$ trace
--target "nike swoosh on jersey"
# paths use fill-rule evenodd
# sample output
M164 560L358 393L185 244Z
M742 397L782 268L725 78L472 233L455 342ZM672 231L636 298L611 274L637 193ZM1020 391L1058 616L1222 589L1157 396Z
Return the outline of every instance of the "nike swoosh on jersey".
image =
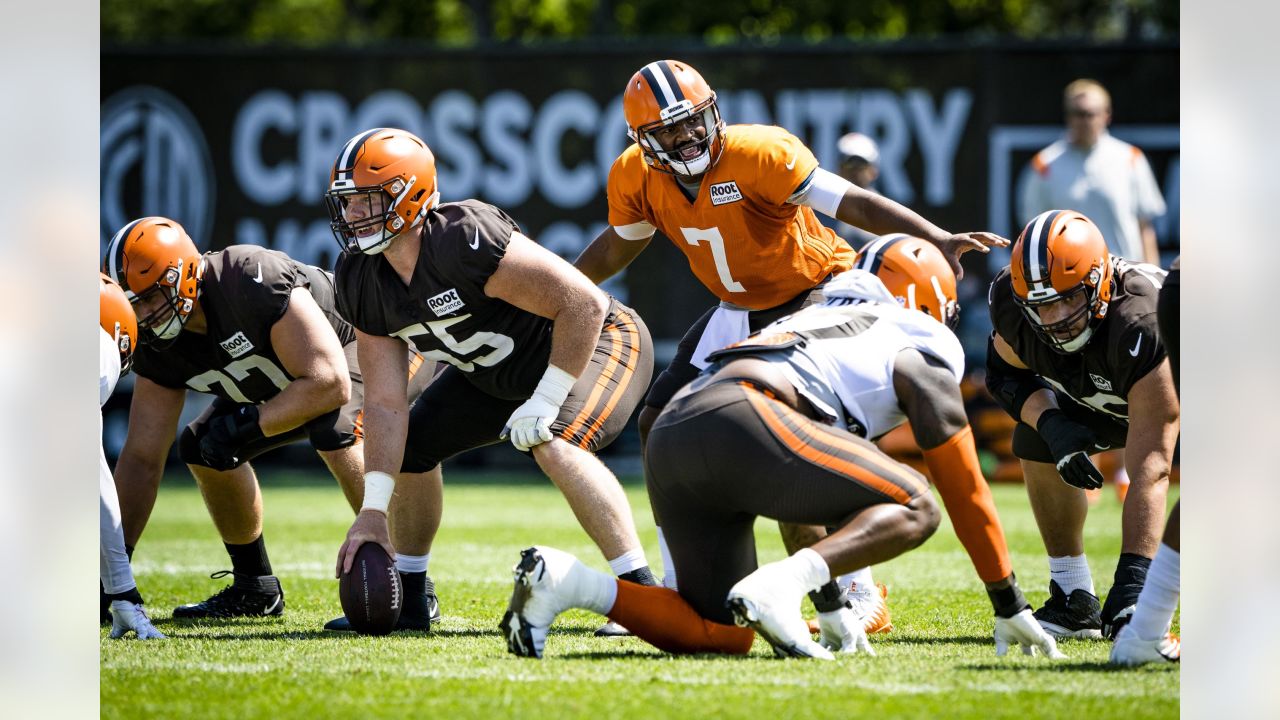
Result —
M479 246L479 230L477 226L473 240L468 244L471 249L477 250Z
M1133 348L1128 353L1135 358L1138 354L1139 350L1142 340L1142 336L1139 334L1137 342Z
M263 279L262 272L261 264L259 261L257 269L257 274L255 278L253 278L255 282L261 284Z
M794 167L798 158L798 154L793 156L789 162L785 166L786 170L791 171Z

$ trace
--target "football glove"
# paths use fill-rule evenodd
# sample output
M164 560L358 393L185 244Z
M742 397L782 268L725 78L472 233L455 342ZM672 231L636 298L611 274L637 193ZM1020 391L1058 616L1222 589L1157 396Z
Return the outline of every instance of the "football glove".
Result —
M1088 457L1089 453L1107 449L1098 443L1096 436L1089 428L1068 418L1061 410L1054 408L1042 412L1038 424L1038 432L1048 445L1055 460L1056 467L1063 481L1072 486L1085 490L1101 488L1105 478Z
M1047 657L1054 659L1061 659L1067 657L1057 648L1055 639L1047 633L1035 618L1029 607L1008 618L996 616L994 635L997 656L1005 656L1011 644L1020 646L1024 655L1033 656L1039 652Z
M514 411L507 421L500 438L509 438L515 448L526 453L536 446L552 440L551 426L577 379L553 365L549 365L541 380L529 399Z
M230 413L211 419L199 441L200 453L207 466L215 470L224 471L230 470L244 462L244 447L249 443L264 437L259 424L259 412L256 405L248 404L240 404Z
M834 611L819 613L818 618L820 631L819 644L832 651L841 654L854 654L861 652L874 656L875 652L869 642L860 618L847 606Z
M143 640L156 639L166 639L166 636L156 629L147 615L141 603L136 603L129 600L113 600L110 607L113 618L113 626L109 637L117 640L130 631L135 632L138 638Z

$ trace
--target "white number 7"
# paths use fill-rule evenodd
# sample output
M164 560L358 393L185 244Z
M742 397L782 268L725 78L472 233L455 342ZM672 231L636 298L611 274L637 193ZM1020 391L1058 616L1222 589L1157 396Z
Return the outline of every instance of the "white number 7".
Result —
M688 228L681 227L681 230L688 244L697 246L701 241L706 241L710 246L715 265L720 281L729 292L746 292L746 288L732 277L728 264L723 238L717 226L708 229Z

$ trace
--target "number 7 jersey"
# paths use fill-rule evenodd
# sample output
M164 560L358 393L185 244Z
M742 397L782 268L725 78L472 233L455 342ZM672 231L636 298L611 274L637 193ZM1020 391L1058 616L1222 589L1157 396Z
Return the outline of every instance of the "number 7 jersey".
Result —
M833 231L820 223L811 208L787 202L808 182L819 162L797 137L777 126L733 125L724 130L724 148L718 162L703 176L696 198L691 202L672 175L654 170L645 163L638 145L631 145L613 164L608 181L609 223L617 228L645 221L658 229L686 255L694 275L721 300L754 310L773 308L818 284L826 275L851 268L857 252Z

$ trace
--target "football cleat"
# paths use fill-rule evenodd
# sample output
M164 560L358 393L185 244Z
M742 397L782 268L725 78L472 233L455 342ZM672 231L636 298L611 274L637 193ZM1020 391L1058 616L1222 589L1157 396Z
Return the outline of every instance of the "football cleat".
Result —
M1101 604L1096 596L1081 588L1074 589L1068 596L1055 581L1050 580L1050 597L1041 608L1034 612L1035 618L1048 633L1056 638L1085 638L1098 639L1102 638Z
M134 631L140 640L159 639L166 639L165 635L155 628L145 611L141 603L136 603L126 600L115 600L110 603L110 611L113 617L113 625L109 636L114 640L123 637L127 632Z
M405 594L399 618L393 632L404 631L417 631L430 632L431 626L440 622L441 614L438 597L435 592L433 580L427 575L425 585L425 593ZM327 622L323 627L324 631L339 632L353 632L351 626L345 615Z
M1137 636L1136 631L1127 625L1120 629L1110 654L1110 663L1119 665L1134 666L1150 663L1180 663L1180 638L1167 632L1163 637L1153 640L1143 640Z
M863 592L852 589L847 593L847 597L852 604L853 611L862 620L864 632L868 634L889 633L893 628L887 602L888 586L877 582L874 590Z
M210 618L257 617L280 616L285 609L284 594L278 579L274 576L249 576L229 570L212 573L211 578L216 579L229 575L233 575L233 583L202 602L179 606L173 611L173 617L191 619Z
M806 657L822 659L834 659L834 654L811 638L807 624L800 614L800 604L807 590L789 577L779 577L778 563L770 563L761 567L738 582L729 590L726 605L731 611L737 625L752 628L772 646L778 657Z
M506 639L509 652L518 656L542 658L548 629L558 614L578 604L591 580L589 576L590 570L571 554L546 546L535 546L522 551L520 560L513 569L514 581L512 596L499 628Z
M594 636L599 637L632 637L633 633L621 625L613 621L609 621L603 625L594 632Z

